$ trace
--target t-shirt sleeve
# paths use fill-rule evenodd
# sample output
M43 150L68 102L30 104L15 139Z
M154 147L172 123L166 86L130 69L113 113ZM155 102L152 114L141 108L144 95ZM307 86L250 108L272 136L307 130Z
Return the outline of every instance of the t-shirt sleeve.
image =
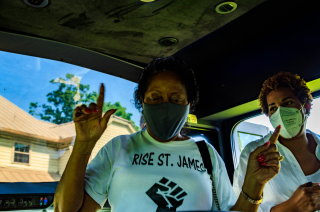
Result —
M112 169L119 147L117 140L119 138L114 138L101 148L97 154L88 165L86 170L84 182L84 189L102 208L106 201L108 196L109 187L112 175Z
M233 207L235 204L237 200L236 196L232 188L228 174L224 163L221 157L220 156L213 147L209 144L207 144L211 157L211 159L213 167L213 179L216 190L217 196L219 202L220 208L223 211L229 211L231 207ZM212 206L212 210L217 210L217 207L215 203L214 197L213 195Z

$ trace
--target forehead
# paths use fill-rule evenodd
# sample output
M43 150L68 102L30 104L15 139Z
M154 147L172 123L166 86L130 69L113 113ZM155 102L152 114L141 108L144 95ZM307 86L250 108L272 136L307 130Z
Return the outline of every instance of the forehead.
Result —
M298 98L295 96L293 91L289 88L278 88L278 89L271 91L267 96L267 102L268 104L277 102L281 102L282 100L283 99L289 97L296 99Z
M163 72L158 73L151 78L147 91L148 92L152 91L153 90L164 90L177 91L185 93L186 91L185 87L180 78L177 74L167 71Z

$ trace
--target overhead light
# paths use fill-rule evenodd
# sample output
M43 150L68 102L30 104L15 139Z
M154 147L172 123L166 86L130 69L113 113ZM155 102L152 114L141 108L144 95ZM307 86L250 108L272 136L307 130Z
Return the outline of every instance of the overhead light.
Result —
M220 14L227 14L232 12L236 10L237 6L237 3L232 1L227 1L225 2L219 3L215 8L216 12Z
M47 6L49 2L49 0L23 0L23 2L29 6L38 8L42 8Z
M171 37L166 37L161 39L157 42L162 46L168 47L171 46L176 45L179 41L177 38Z
M152 2L156 0L141 0L139 1L146 2Z

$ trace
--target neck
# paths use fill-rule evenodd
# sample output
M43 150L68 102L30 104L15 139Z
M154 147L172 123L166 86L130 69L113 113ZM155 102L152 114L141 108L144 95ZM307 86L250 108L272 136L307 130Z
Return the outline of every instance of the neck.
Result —
M294 153L301 153L297 155L303 155L302 152L306 152L311 151L314 155L313 146L314 146L312 140L313 142L313 138L309 139L308 138L305 128L303 128L302 132L297 136L293 138L289 139L282 138L280 135L279 140L279 142L290 150L295 156L296 154Z
M148 127L146 124L147 133L148 132L151 137L160 142L164 142L163 143L171 141L178 141L190 139L186 136L184 136L180 134L180 132L172 138L169 140L164 140L159 138L154 135Z

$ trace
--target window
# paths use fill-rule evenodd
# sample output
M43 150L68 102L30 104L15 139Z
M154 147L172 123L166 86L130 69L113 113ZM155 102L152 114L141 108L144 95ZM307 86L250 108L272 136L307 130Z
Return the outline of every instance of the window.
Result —
M14 143L14 158L13 160L14 162L23 163L29 164L30 150L30 145L19 143Z
M75 107L84 104L88 105L92 102L96 102L101 82L105 84L105 96L103 108L104 112L110 109L118 109L110 121L106 132L97 143L91 155L93 159L103 146L115 136L135 133L139 130L140 114L132 102L134 90L136 83L100 72L58 61L0 51L0 80L0 101L0 163L1 167L0 175L5 177L0 178L0 182L12 182L16 180L20 182L46 182L59 181L72 152L75 139L75 127L72 114ZM2 174L10 172L10 175Z
M235 127L232 133L233 151L234 166L237 167L239 160L240 155L242 150L244 149L247 144L253 141L261 138L268 134L271 131L275 131L271 124L268 117L263 114L258 116L244 120L237 125ZM318 117L320 117L320 98L318 98L313 100L312 105L311 113L307 120L306 128L317 134L320 134L319 121Z
M259 139L263 137L262 135L252 134L253 133L242 132L238 131L238 139L240 151L242 151L245 146L252 141L258 140Z

